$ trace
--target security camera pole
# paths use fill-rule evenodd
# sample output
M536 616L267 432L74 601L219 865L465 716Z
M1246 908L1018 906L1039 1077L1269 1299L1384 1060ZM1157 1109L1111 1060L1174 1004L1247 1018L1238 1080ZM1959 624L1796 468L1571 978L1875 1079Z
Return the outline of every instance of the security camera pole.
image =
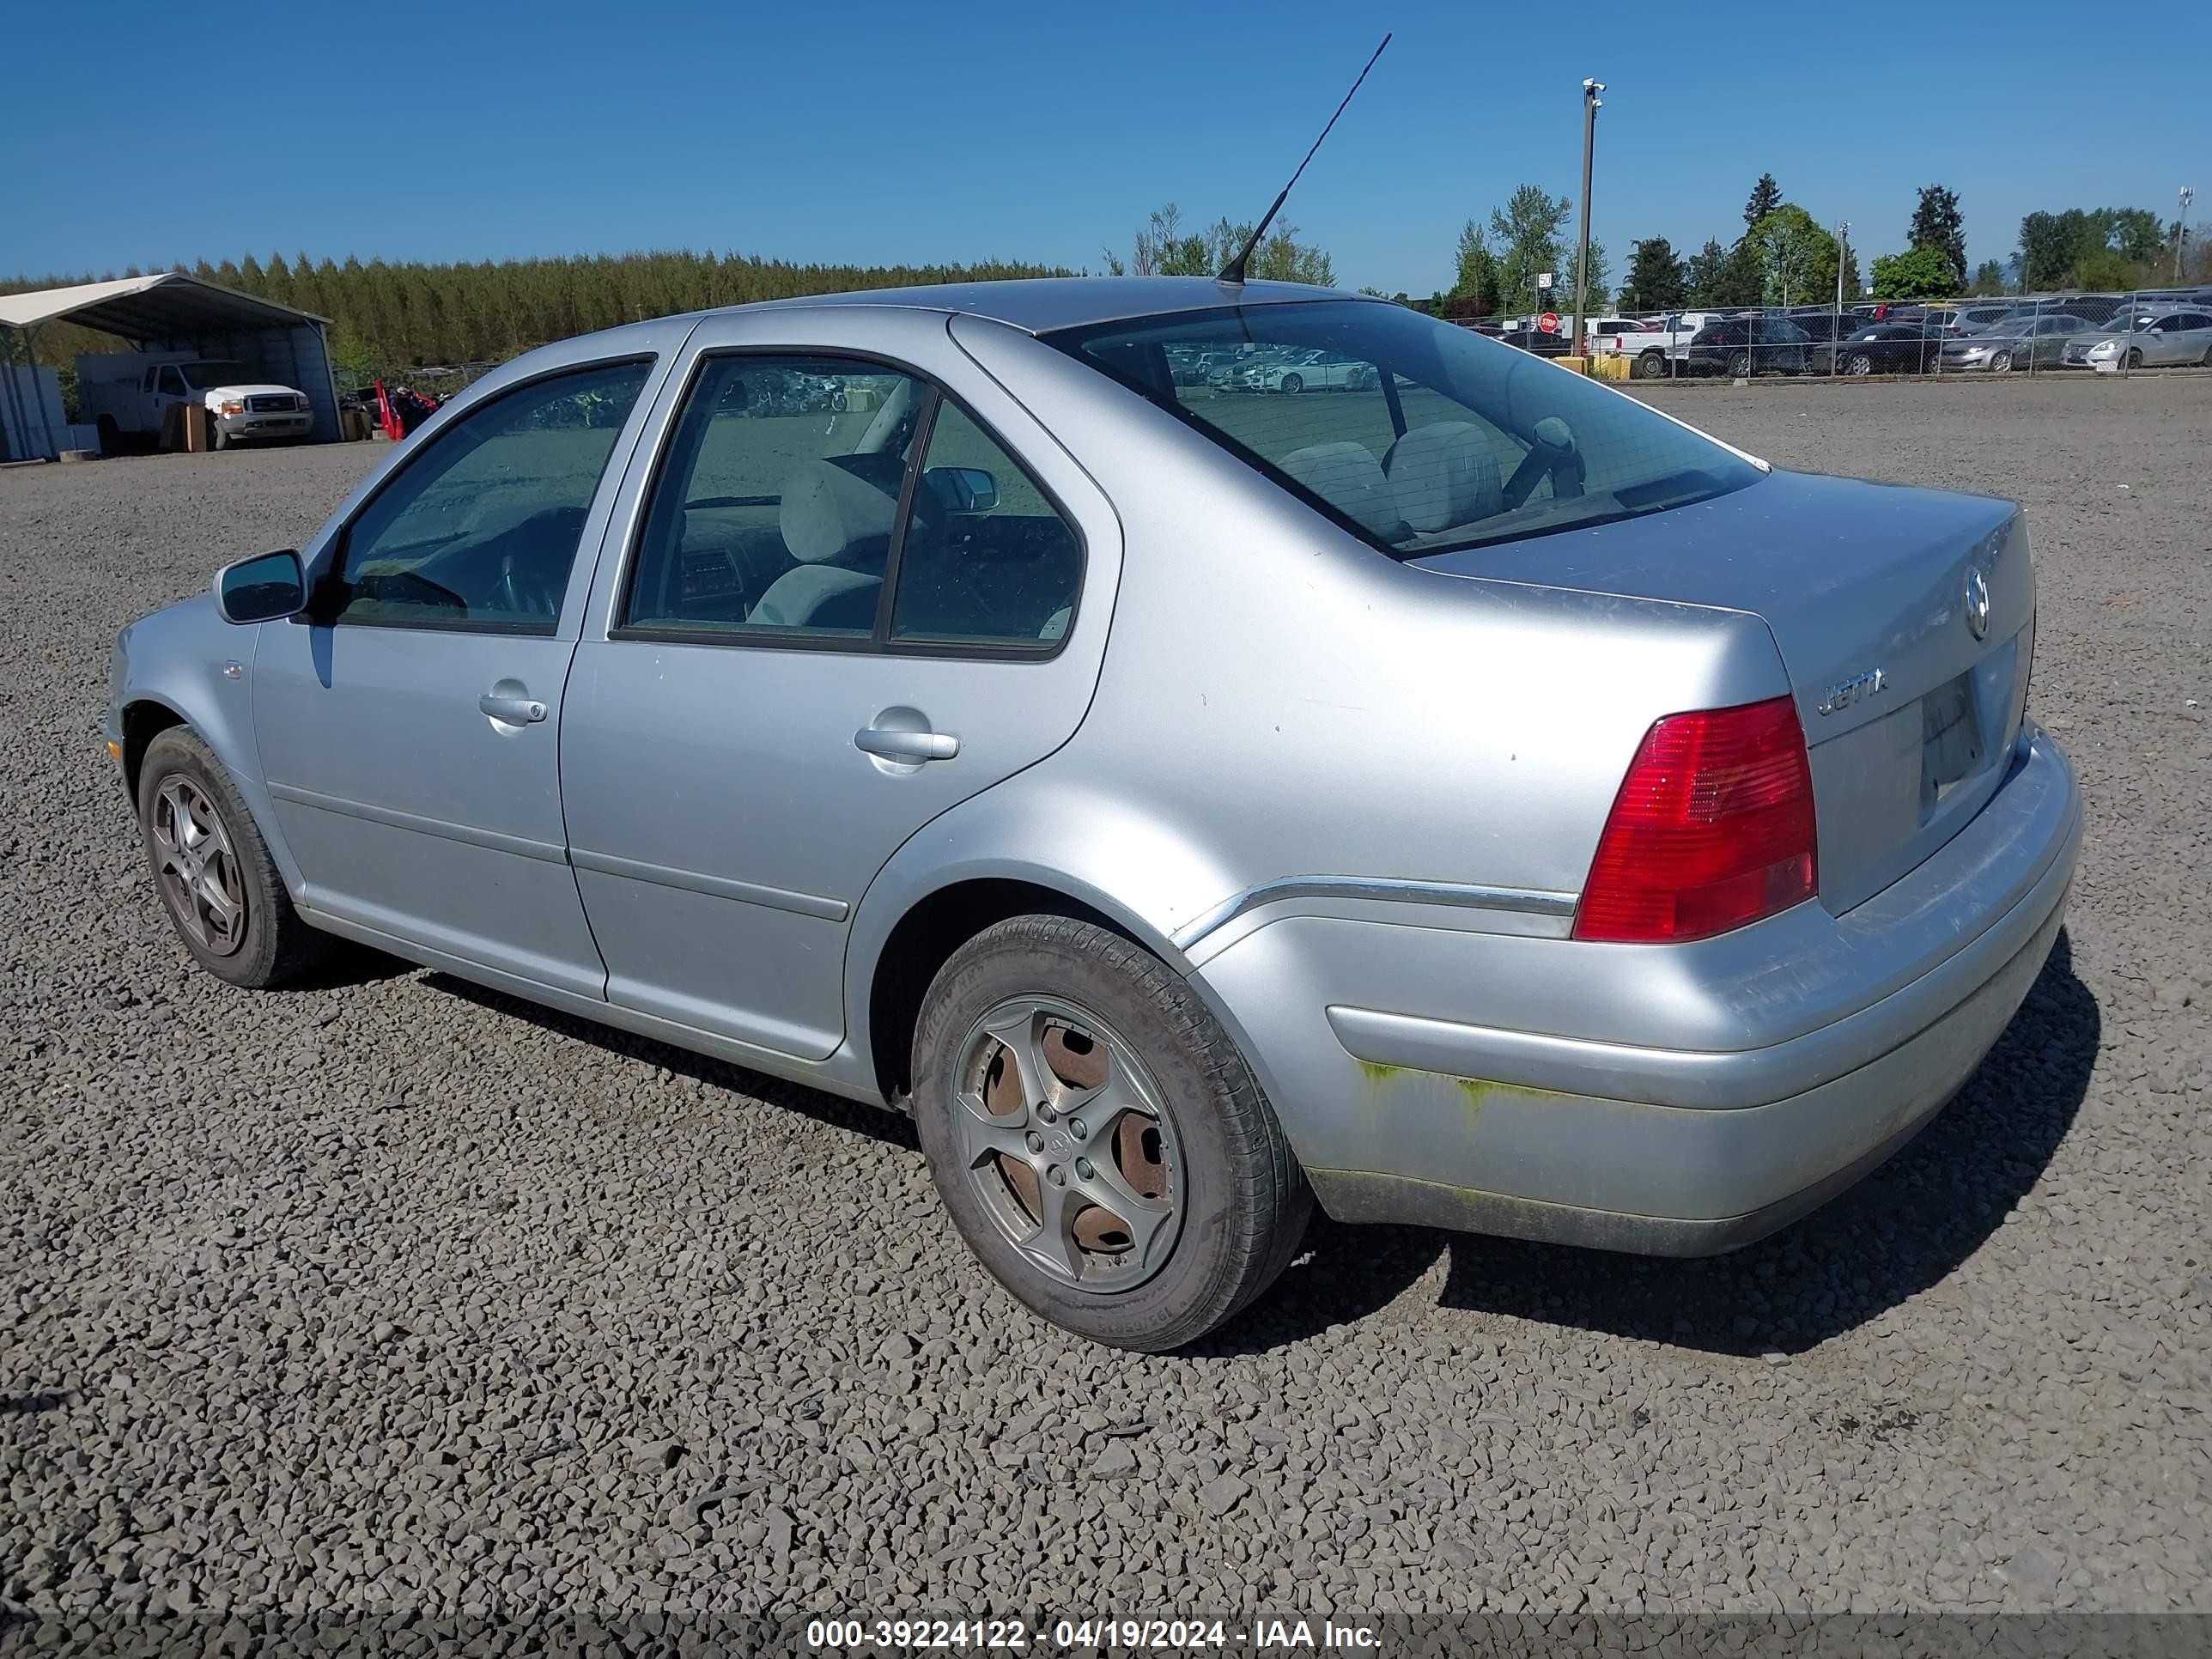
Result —
M2188 232L2188 210L2193 200L2193 190L2185 186L2179 189L2174 270L2174 282L2178 286L2181 280L2185 247Z
M1596 95L1605 89L1603 82L1587 78L1583 83L1585 107L1585 126L1577 259L1576 268L1576 298L1571 350L1580 356L1586 349L1583 335L1588 284L1589 230L1595 118L1602 100Z

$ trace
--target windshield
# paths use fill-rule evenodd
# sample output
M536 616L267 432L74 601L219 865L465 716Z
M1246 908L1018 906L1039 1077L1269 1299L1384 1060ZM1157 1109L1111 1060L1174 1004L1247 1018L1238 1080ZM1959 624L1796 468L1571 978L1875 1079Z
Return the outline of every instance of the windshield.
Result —
M1044 340L1135 390L1382 551L1404 558L1601 523L1702 501L1757 482L1762 471L1732 452L1626 397L1516 349L1389 302L1318 301L1231 307L1135 319L1047 334ZM1327 390L1177 385L1166 354L1174 347L1225 348L1246 342L1288 352L1319 351L1333 365Z
M180 370L188 386L195 392L243 382L246 378L243 366L237 362L216 360L180 365Z

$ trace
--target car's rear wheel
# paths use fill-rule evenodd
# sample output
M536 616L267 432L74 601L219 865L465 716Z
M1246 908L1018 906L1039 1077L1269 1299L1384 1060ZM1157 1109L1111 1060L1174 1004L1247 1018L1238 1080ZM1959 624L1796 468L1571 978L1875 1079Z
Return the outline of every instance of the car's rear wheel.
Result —
M1848 374L1855 377L1863 377L1871 374L1875 367L1870 355L1864 352L1856 352L1850 355L1845 364Z
M170 922L196 962L207 971L235 985L257 988L280 985L312 969L325 956L332 940L300 919L263 840L222 764L197 734L180 726L161 732L149 746L140 766L138 816L149 860Z
M2200 366L2207 368L2212 368L2212 346L2209 346L2200 362Z
M1077 1334L1115 1346L1156 1352L1191 1343L1242 1310L1281 1273L1303 1236L1311 1197L1280 1127L1237 1047L1180 976L1133 943L1092 922L1030 915L997 924L958 949L936 976L924 1000L914 1045L916 1126L943 1202L982 1266L1035 1313Z
M1666 364L1664 355L1658 350L1647 350L1637 358L1636 371L1638 379L1661 379L1665 374Z

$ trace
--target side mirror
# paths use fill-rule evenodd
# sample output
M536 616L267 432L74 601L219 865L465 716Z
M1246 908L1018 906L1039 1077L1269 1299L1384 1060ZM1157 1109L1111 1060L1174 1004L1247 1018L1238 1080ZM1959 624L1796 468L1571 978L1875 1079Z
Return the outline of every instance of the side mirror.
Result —
M293 616L306 609L307 598L303 565L296 550L284 550L243 560L222 568L214 580L214 595L224 621L242 626Z
M937 467L926 470L922 478L945 511L959 513L983 513L994 509L999 502L994 475L984 469L963 467Z

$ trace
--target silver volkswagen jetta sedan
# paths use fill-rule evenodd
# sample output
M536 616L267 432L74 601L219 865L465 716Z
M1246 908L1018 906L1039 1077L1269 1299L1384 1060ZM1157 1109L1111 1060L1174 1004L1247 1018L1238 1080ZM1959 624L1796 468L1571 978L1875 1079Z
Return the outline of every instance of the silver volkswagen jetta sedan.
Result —
M1973 1070L2019 1006L2060 927L2081 819L2069 762L2024 716L2035 590L2026 526L2007 501L1783 472L1565 369L1389 303L1288 285L1138 278L988 284L776 303L645 323L534 351L474 386L373 471L307 546L228 567L212 592L132 623L115 646L106 727L167 912L198 963L242 987L299 975L334 934L684 1048L912 1112L947 1211L983 1265L1038 1314L1104 1342L1152 1350L1188 1343L1240 1310L1290 1259L1313 1202L1340 1219L1410 1221L1649 1253L1711 1253L1759 1237L1861 1176L1924 1123ZM1225 393L1170 362L1238 349L1326 352L1372 372L1328 398Z

